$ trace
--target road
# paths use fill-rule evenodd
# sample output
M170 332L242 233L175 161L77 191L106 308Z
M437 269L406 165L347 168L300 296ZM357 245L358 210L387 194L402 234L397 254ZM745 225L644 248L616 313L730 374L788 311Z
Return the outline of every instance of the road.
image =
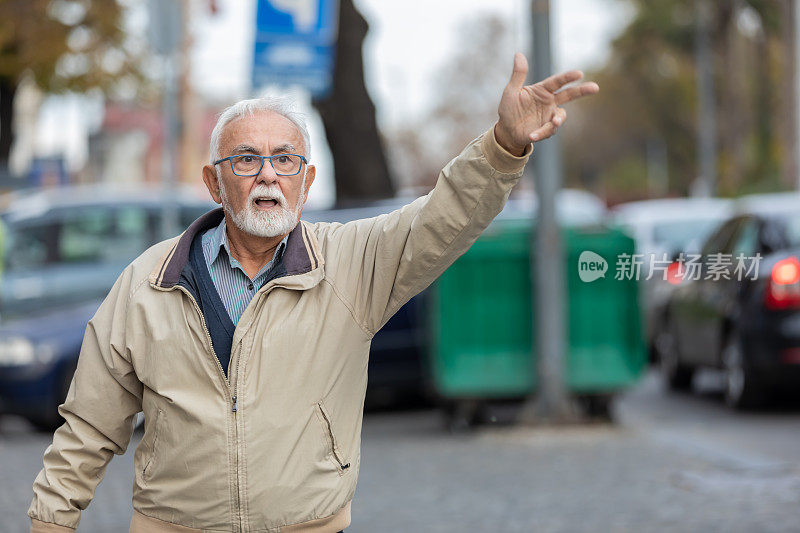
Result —
M443 431L440 414L434 409L370 413L365 417L359 482L352 508L353 520L348 533L387 531L453 532L608 531L800 531L800 406L745 414L732 412L723 406L712 375L700 376L700 394L678 395L665 394L656 376L651 373L615 404L617 423L559 427L519 427L505 423L511 408L495 409L495 421L466 435L451 435ZM13 417L0 418L0 532L26 531L31 484L41 465L41 457L51 437L33 433L24 421ZM83 514L79 532L126 531L131 515L132 455L141 435L136 434L126 454L113 460L92 504Z

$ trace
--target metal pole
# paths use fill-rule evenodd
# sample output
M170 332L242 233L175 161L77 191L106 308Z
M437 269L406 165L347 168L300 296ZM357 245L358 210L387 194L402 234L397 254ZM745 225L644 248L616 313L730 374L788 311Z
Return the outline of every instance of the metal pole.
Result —
M711 6L707 0L696 0L695 49L697 75L698 117L698 165L700 174L698 178L697 188L693 191L693 195L707 197L715 195L717 177L716 172L716 156L717 152L716 133L716 102L714 93L713 62L709 32L709 26L711 14Z
M162 234L166 239L175 236L178 232L178 213L176 200L176 174L178 166L178 105L176 65L175 54L170 55L164 58L164 91L162 99L162 113L164 136L162 147L162 191L164 203L162 209Z
M535 320L532 327L537 339L535 353L538 353L538 394L529 400L522 413L521 422L545 421L558 422L567 420L571 414L564 380L565 342L567 337L565 320L566 298L562 242L555 211L556 196L562 182L562 170L559 138L556 136L535 144L535 153L532 161L538 205L531 255L535 260L536 267L531 271L534 289ZM533 80L539 81L552 74L550 42L550 0L532 0L533 55Z
M659 137L648 139L646 145L647 177L650 195L651 198L658 198L666 196L668 192L668 156L666 143Z
M179 223L176 190L178 162L178 153L180 130L180 108L178 90L178 85L182 63L179 53L183 35L184 17L182 0L149 0L151 43L156 52L161 55L162 73L162 109L163 133L161 171L161 180L163 200L161 227L162 236L166 238L176 235L179 230Z

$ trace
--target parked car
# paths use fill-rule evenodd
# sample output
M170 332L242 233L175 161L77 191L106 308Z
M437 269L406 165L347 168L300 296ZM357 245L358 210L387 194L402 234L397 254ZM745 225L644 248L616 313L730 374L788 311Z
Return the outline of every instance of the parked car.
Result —
M573 226L584 226L602 224L608 222L609 212L604 201L594 194L582 189L563 188L559 190L556 196L556 204L555 208L557 221L562 227ZM533 191L524 191L517 194L507 202L502 212L498 215L497 219L510 218L535 218L538 206L538 199Z
M706 240L701 250L703 260L700 279L683 279L669 300L665 317L665 333L656 344L666 384L673 389L689 389L695 369L706 367L722 369L725 375L725 401L735 408L753 407L768 399L774 388L800 386L800 195L793 193L745 197L737 205L736 213ZM728 280L714 273L714 258L731 257ZM736 257L757 258L748 263L749 272L735 272ZM689 278L688 272L684 271L684 278Z
M165 237L161 229L161 216L165 203L159 191L113 189L102 187L72 187L31 193L15 198L0 214L6 236L5 266L0 283L0 412L22 415L40 428L52 430L63 422L56 408L64 400L75 369L86 325L124 267L148 247ZM177 206L179 227L185 227L215 204L184 190L171 205Z
M612 220L634 238L636 243L636 252L642 258L641 275L640 306L643 312L646 339L651 353L651 360L655 360L655 343L662 330L665 306L675 286L675 279L670 272L666 275L655 267L678 256L682 252L690 253L698 251L701 244L720 223L732 213L733 203L729 200L717 198L673 198L623 203L612 209ZM654 268L650 277L651 264ZM656 263L650 263L654 258Z

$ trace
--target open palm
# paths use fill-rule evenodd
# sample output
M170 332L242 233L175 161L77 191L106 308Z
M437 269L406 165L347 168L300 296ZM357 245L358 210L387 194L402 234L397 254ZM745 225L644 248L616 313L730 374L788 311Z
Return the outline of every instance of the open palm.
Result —
M596 83L588 82L565 88L563 86L581 79L583 75L578 69L554 75L532 85L524 85L528 70L527 60L523 54L517 53L514 59L514 68L509 82L505 88L498 109L499 119L495 131L498 142L510 152L521 155L530 142L542 140L552 136L566 119L566 110L559 106L582 96L594 94L600 90Z

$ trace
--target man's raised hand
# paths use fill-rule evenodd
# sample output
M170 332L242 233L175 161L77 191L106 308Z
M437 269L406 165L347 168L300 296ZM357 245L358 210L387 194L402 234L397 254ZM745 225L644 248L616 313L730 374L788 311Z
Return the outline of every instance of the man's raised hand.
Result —
M495 128L495 135L499 144L514 155L522 155L528 144L545 139L553 135L566 119L566 110L559 106L580 97L597 93L600 87L594 82L586 82L566 88L563 86L581 79L583 75L578 69L554 75L532 85L523 85L529 68L524 54L515 53L513 71L509 82L505 88L498 109L499 120Z

